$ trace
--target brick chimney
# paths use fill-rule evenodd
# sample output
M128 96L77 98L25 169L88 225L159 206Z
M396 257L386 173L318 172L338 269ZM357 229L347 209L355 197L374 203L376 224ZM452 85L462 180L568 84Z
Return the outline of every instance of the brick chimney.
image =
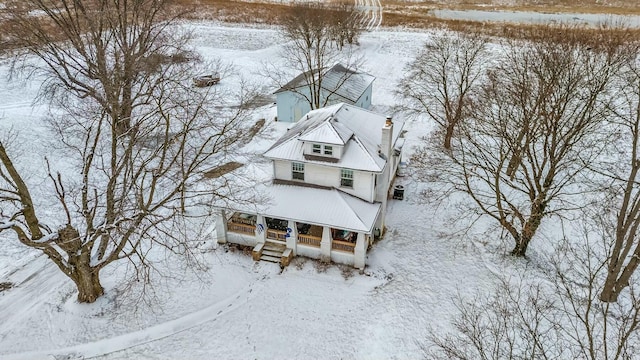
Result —
M391 116L387 116L384 126L382 128L381 138L380 153L384 158L388 160L392 152L393 138L393 124Z

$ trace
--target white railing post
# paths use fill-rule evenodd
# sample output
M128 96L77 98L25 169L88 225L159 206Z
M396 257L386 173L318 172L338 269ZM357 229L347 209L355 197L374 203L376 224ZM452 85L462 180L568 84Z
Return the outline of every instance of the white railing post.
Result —
M320 260L326 262L330 262L331 260L332 237L330 228L326 226L323 227L323 228L321 244L321 255Z
M223 244L227 242L227 222L225 210L221 209L215 215L216 228L215 226L216 239L217 243Z
M294 256L298 255L297 254L296 243L297 245L297 238L298 234L296 225L295 221L289 220L288 223L286 242L286 244L287 248L291 249L293 253Z
M266 241L266 237L267 227L266 222L263 215L257 215L255 234L257 243L265 243Z
M363 270L365 266L366 258L366 252L367 246L364 233L357 233L357 239L354 251L354 267Z

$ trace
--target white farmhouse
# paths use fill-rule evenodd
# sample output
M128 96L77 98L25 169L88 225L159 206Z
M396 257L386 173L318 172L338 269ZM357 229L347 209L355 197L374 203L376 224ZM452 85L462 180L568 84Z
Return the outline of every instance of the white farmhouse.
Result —
M380 236L383 227L389 189L399 162L403 139L399 139L403 123L352 105L342 103L309 112L263 155L273 163L273 179L265 188L271 200L258 210L240 207L220 212L216 226L218 241L254 246L254 258L272 261L287 265L292 256L298 255L350 265L360 269L364 268L367 250L376 236Z

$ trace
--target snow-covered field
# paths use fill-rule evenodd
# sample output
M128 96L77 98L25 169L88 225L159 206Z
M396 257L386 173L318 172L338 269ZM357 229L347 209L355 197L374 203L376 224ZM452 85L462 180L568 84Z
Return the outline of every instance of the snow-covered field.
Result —
M172 278L154 283L156 298L152 304L139 303L133 295L121 295L116 286L120 274L126 270L126 265L117 265L104 272L106 295L91 305L76 303L74 285L45 257L19 245L10 234L0 234L0 282L12 282L14 287L0 293L0 359L88 358L109 359L248 359L293 358L344 359L419 358L424 356L421 348L429 327L446 330L450 315L455 312L450 299L459 292L468 293L491 288L492 273L508 271L510 265L478 242L469 242L438 236L447 225L448 208L418 202L418 193L427 185L409 176L396 180L406 187L405 201L392 200L388 209L388 232L368 254L368 266L363 273L334 265L326 266L300 258L282 272L276 264L253 262L249 254L208 243L201 248L209 270L203 273L182 272L177 265ZM0 134L17 133L16 144L25 150L19 161L24 169L38 169L48 151L50 135L44 123L47 108L32 103L38 88L37 82L17 82L6 80L7 66L1 66L0 74ZM261 61L277 57L278 43L274 29L229 27L211 23L198 23L193 26L198 37L196 45L205 57L220 56L225 62L234 62L240 74L259 82ZM393 91L405 65L412 58L429 34L379 29L361 36L359 50L366 59L364 70L376 76L373 97L374 109L386 114L394 103ZM432 126L422 118L407 121L405 157ZM258 153L269 147L269 141L259 139L247 147ZM269 104L257 115L273 119L275 107ZM268 123L278 135L285 130L284 123Z

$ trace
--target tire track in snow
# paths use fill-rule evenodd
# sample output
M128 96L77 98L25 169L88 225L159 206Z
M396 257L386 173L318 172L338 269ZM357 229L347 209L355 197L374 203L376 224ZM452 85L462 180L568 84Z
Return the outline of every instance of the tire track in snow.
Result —
M355 0L355 7L360 10L363 15L361 22L365 30L377 30L381 24L382 20L382 6L379 0Z
M88 359L111 354L166 338L208 322L215 321L221 316L246 304L255 296L256 290L264 286L261 282L247 284L246 288L240 290L228 297L196 312L162 323L136 331L97 341L56 349L9 354L3 355L3 359L10 360L42 358L62 356L68 356Z
M28 255L29 261L6 274L6 279L15 286L8 290L5 296L0 297L0 324L2 324L0 334L0 340L4 339L13 330L16 325L20 325L24 319L26 319L64 286L66 278L53 263L42 254L36 255Z
M0 111L9 110L13 110L25 108L26 109L30 109L34 107L31 101L23 101L19 102L13 102L6 104L0 104Z

